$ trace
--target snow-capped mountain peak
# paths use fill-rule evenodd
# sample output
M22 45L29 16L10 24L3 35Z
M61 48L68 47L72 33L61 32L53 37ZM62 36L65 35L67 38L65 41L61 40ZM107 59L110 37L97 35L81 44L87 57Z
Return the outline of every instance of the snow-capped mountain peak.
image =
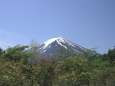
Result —
M62 37L56 37L58 38L53 38L48 40L45 42L39 45L41 46L38 47L39 55L40 56L54 57L55 55L53 54L58 53L58 49L60 46L66 48L64 49L68 49L72 52L78 53L82 51L83 51L83 52L87 50L87 49L74 43L73 43L66 39Z
M71 50L73 48L74 51L77 51L77 49L74 49L76 47L83 50L85 48L81 47L81 46L77 45L65 39L65 38L62 37L52 38L52 39L47 40L47 41L41 44L39 49L41 53L45 52L50 49L50 48L55 46L56 48L60 46L64 47L64 48L69 49L71 47ZM56 46L57 46L57 47Z
M53 42L59 40L63 41L63 38L61 37L57 37L59 38L54 38L50 39L45 42L44 41L45 46L47 46Z
M64 42L63 43L65 42L65 39L61 37L56 37L58 38L53 38L48 40L45 42L44 43L44 47L41 49L44 49L48 47L50 45L55 41L60 45L66 48L68 48L60 43Z

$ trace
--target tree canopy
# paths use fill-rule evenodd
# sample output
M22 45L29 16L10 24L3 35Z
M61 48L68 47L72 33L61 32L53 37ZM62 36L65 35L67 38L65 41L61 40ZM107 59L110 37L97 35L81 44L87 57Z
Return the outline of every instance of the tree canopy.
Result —
M32 51L28 52L29 46L25 46L17 45L13 47L10 47L4 51L1 47L0 50L0 86L114 86L115 84L115 49L111 50L108 50L108 53L98 56L87 57L86 54L86 52L84 56L75 54L70 52L67 48L67 50L59 49L61 51L57 54L63 59L58 61L57 59L51 58L53 59L43 57L37 58L35 45ZM35 59L37 63L33 63L31 60ZM71 53L71 57L70 55Z

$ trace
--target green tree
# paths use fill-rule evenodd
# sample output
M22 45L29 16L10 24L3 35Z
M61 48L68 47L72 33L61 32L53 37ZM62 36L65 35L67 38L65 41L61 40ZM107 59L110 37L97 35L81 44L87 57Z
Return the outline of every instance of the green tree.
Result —
M76 56L72 57L69 57L63 60L64 61L59 61L58 68L60 68L61 74L59 76L59 82L61 82L64 86L64 82L66 86L67 85L78 86L79 84L79 86L83 84L85 84L89 85L89 79L90 71L87 66L87 60L88 62L87 58L83 57Z
M0 58L2 54L6 52L0 47Z
M24 86L22 83L24 79L25 81L25 76L22 72L21 67L25 65L20 64L19 62L17 63L10 61L6 62L0 62L0 66L1 64L0 69L0 86Z
M108 53L109 60L112 66L115 64L115 49L111 50L109 50Z
M38 68L37 66L38 69L33 72L35 72L34 75L35 73L35 78L37 82L40 86L52 86L53 85L53 81L55 76L55 72L54 72L56 65L56 60L54 59L49 59L42 57L38 60Z
M58 50L58 53L54 54L59 57L60 57L61 60L63 60L69 57L77 55L76 53L70 51L70 50L63 47L60 47L56 50Z
M1 58L5 59L7 61L16 61L14 62L18 61L21 61L26 64L27 62L28 64L28 58L30 58L33 53L24 51L28 48L28 46L24 46L16 45L16 46L11 48L10 46L7 50L6 48L6 53L3 53L1 56Z
M3 52L3 50L0 46L0 56Z

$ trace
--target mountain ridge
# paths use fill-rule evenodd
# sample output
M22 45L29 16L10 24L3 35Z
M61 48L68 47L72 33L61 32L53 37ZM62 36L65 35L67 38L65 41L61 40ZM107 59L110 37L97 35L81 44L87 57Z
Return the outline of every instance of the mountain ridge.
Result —
M58 49L60 46L66 49L68 49L72 52L76 53L80 52L84 52L88 50L88 49L85 48L72 42L71 42L68 40L62 37L56 37L58 38L53 38L48 40L43 43L40 44L38 48L39 54L38 55L39 57L42 56L49 58L52 57L50 58L55 57L56 57L55 54L56 53L58 53ZM97 53L92 53L92 55L97 55Z

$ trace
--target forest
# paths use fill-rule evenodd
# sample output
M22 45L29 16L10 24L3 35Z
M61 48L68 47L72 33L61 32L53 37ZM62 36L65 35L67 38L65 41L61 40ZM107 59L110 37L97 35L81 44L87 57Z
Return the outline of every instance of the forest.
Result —
M17 45L16 46L7 48L8 49L4 50L1 47L0 50L0 86L115 86L115 49L109 49L107 53L102 55L96 56L88 56L89 51L85 52L84 51L84 55L73 54L71 57L69 53L74 54L67 50L60 49L60 53L56 54L59 56L60 56L61 60L57 60L56 58L47 58L43 57L37 58L37 54L35 49L33 47L31 52L26 52L27 49L29 49L29 46L25 46Z

